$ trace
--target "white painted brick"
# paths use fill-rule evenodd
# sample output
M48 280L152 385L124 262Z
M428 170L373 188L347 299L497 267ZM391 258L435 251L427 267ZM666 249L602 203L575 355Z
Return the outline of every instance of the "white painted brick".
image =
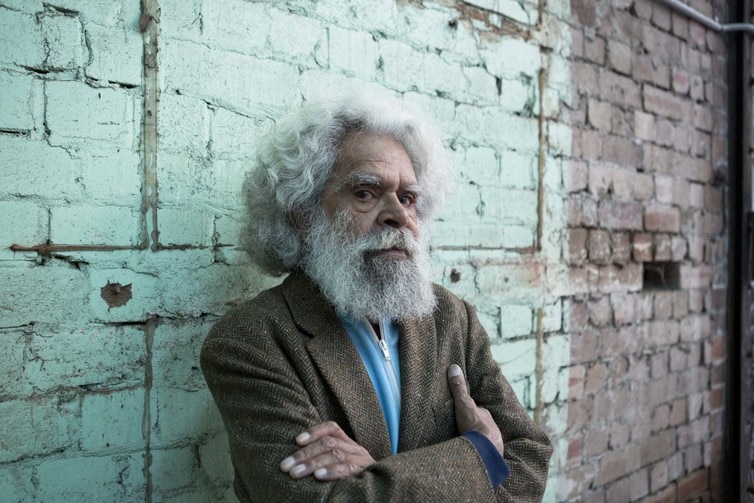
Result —
M151 472L153 485L160 496L158 500L163 501L165 496L184 491L190 493L196 490L196 485L200 476L198 463L195 454L195 447L192 445L168 449L152 449L152 459Z
M219 264L214 265L190 272L191 281L187 281L187 272L179 270L163 272L158 289L160 304L166 313L172 316L197 316L207 313L219 314L225 312L228 308L228 302L242 300L247 296L250 289L249 281L253 279L240 273L234 268Z
M240 209L237 213L218 216L215 220L214 226L218 244L223 245L237 245L240 241L240 235L242 223L241 220L243 218Z
M253 118L244 116L222 108L211 111L210 124L210 135L211 141L210 150L213 157L233 160L240 159L249 159L253 157L257 140L263 133L267 131L273 121L267 118Z
M523 154L515 151L507 150L501 153L500 183L502 187L518 189L535 189L537 184L537 157L530 154Z
M33 466L20 464L5 465L0 473L0 494L10 502L29 503L33 501L33 495L36 491L32 481L34 477Z
M535 154L538 150L538 122L535 118L520 117L511 115L509 111L502 107L485 107L481 109L465 104L459 104L456 109L456 120L446 125L451 134L464 137L468 141L500 150L513 149L519 152Z
M183 245L196 246L208 246L211 242L213 230L213 216L205 211L190 210L183 208L161 208L158 213L159 243L164 246L179 246Z
M202 468L213 483L217 485L229 484L232 480L233 469L229 454L228 437L224 430L222 433L208 439L208 441L199 447L199 457Z
M386 92L385 87L372 82L367 82L354 77L349 77L340 73L333 73L317 69L312 70L305 70L301 75L301 92L303 97L306 101L315 100L331 97L333 93L333 89L337 89L339 93L344 95L354 90L363 90L367 93L372 91L382 94Z
M100 268L92 269L89 274L89 284L86 290L88 294L88 305L93 317L99 321L112 323L119 322L134 322L145 321L150 313L154 313L158 307L156 303L157 295L156 291L158 281L154 274L139 273L127 268L113 269ZM123 287L130 285L131 299L124 305L110 308L102 296L102 290L109 284L119 284Z
M33 16L0 8L0 57L0 64L42 68L45 57L42 32L41 28Z
M537 89L535 85L535 81L526 76L522 76L515 78L508 78L502 79L501 86L500 104L503 109L509 112L532 114L538 106L537 101Z
M141 205L142 196L141 191L141 185L143 176L140 155L137 151L122 150L103 154L96 153L82 152L77 163L80 167L80 176L76 180L83 193L81 198L91 203L112 204L116 202L123 205L128 205L133 208ZM63 192L60 196L71 196Z
M120 385L139 385L143 380L143 364L145 357L145 337L143 331L137 326L114 326L88 325L67 330L47 330L37 329L28 346L28 362L22 367L25 378L37 391L45 391L60 386L66 387Z
M159 144L160 152L183 154L199 158L205 157L207 153L207 145L209 141L209 113L206 103L196 98L186 97L170 93L163 93L160 98L159 111L159 127L160 133Z
M0 267L0 298L4 299L0 306L0 327L11 327L37 323L64 326L77 325L86 319L85 309L87 290L87 284L85 273L59 261L52 261L43 266L25 264L21 267Z
M571 155L571 147L573 142L571 128L565 124L548 121L547 126L547 137L548 153L553 156L570 157Z
M269 33L270 46L272 51L272 57L277 60L313 67L326 64L328 47L327 40L327 32L317 20L274 8L269 9L271 27L282 27L278 29L272 28Z
M4 462L16 460L26 456L33 456L45 454L70 447L78 433L76 429L77 413L77 403L55 399L54 397L35 400L11 400L0 403L0 462Z
M203 30L208 33L213 13L216 17L223 9L212 11L217 6L223 6L227 14L231 16L237 14L228 9L229 2L208 2L204 11L202 9L203 0L160 0L160 7L163 12L169 13L169 15L161 16L160 23L160 37L166 39L177 38L187 40L199 40ZM229 28L252 30L263 28L263 26L245 23L243 18L235 17L236 22L232 23ZM208 34L215 44L218 42L216 36ZM247 31L245 39L254 39L257 37L250 37ZM215 24L213 28L218 28Z
M343 70L347 73L366 80L373 80L380 55L378 44L369 33L342 29L336 26L332 26L328 30L329 52L329 62L331 67Z
M397 41L384 39L379 41L379 49L383 65L379 79L386 87L398 91L408 91L416 89L424 91L424 87L418 86L423 79L423 55L413 50L410 45Z
M531 307L527 306L511 305L503 305L500 310L502 337L507 338L528 335L532 333L533 316Z
M405 34L408 14L412 12L403 8L398 3L391 0L375 0L368 2L353 2L349 4L347 14L344 12L343 3L339 0L324 0L313 2L306 0L294 0L296 4L296 10L305 13L310 13L315 16L339 25L345 28L367 31L379 31L391 36Z
M480 66L461 67L462 73L466 81L460 94L468 101L480 104L496 104L498 101L498 96L496 78Z
M45 41L45 45L47 52L45 63L46 68L57 70L69 70L79 68L84 64L84 41L82 28L80 22L77 18L59 14L49 14L42 17L42 30Z
M520 401L524 408L530 410L534 408L534 402L533 398L535 395L534 380L529 377L525 377L517 380L511 380L510 382L511 386L519 401Z
M135 124L134 96L120 89L104 88L94 88L80 82L55 81L47 83L46 91L47 103L47 123L50 130L50 144L76 148L90 148L92 140L107 143L100 148L110 150L114 148L131 148L134 142Z
M39 196L56 199L61 199L65 196L75 198L80 192L80 187L76 181L78 174L78 167L75 162L63 149L51 147L44 142L31 140L26 138L3 135L0 138L0 168L0 193L17 196Z
M136 209L113 206L107 207L83 206L51 208L50 238L53 243L62 244L107 245L124 246L138 244L140 224L139 214Z
M136 2L132 0L55 0L54 6L64 8L80 14L85 21L106 26L124 25L130 27L134 30L138 29L138 25L140 14L140 2Z
M500 179L500 163L496 151L490 148L476 147L471 147L458 152L454 156L455 164L463 171L464 178L478 185L484 184L493 185L497 183Z
M453 9L443 7L438 4L426 4L420 7L406 3L401 12L406 24L405 33L401 36L417 47L448 48L453 45L454 31L449 25L457 16L457 12Z
M442 133L448 134L450 132L445 130L445 125L451 123L455 118L455 103L451 100L414 92L408 92L403 95L404 99L426 113L437 125L442 125Z
M509 37L505 37L495 41L489 41L480 48L480 53L485 63L487 70L494 75L505 78L517 78L522 74L534 78L541 66L540 51L536 44L532 44L520 39Z
M538 193L532 191L524 191L481 187L480 189L482 200L484 204L483 220L487 222L494 221L500 221L513 224L522 224L535 223L537 219Z
M18 11L29 14L33 14L42 10L43 10L43 4L42 0L3 0L3 6L14 11Z
M180 28L175 35L179 38L184 38L185 33L196 23L201 23L203 33L215 48L236 51L246 54L254 55L261 58L270 58L269 36L271 31L274 27L270 13L270 4L266 2L249 2L241 0L226 0L221 2L200 2L200 13L198 7L190 3L176 7L179 17L182 21ZM170 0L174 4L182 0ZM167 35L172 37L170 30ZM290 31L283 29L289 35Z
M167 41L160 55L160 67L163 71L164 80L163 89L169 92L178 89L183 94L195 97L246 115L259 115L274 114L280 107L291 108L298 103L299 89L299 75L297 67L276 61L264 60L238 53L209 49L203 45L182 41Z
M97 25L91 23L86 26L88 40L90 47L90 62L86 68L86 75L94 79L133 85L142 85L142 72L143 40L140 32L130 29L123 29Z
M24 375L24 363L27 340L26 334L19 330L4 330L0 332L0 353L3 357L0 361L0 373L3 377L3 381L0 385L0 395L7 397L14 397L23 396L31 394L32 389L30 384Z
M151 407L152 431L152 447L156 449L193 442L197 442L208 434L216 434L223 430L223 423L209 390L189 391L157 385L152 391Z
M510 380L518 380L522 377L531 375L536 366L536 358L537 356L535 339L523 339L525 340L505 341L491 346L491 351L494 359L501 365L501 369L504 375ZM505 319L502 324L505 325Z
M533 223L530 227L514 225L515 226L505 226L503 229L503 246L507 248L525 248L534 246L535 240L536 227Z
M153 348L153 370L154 381L160 385L190 391L202 390L206 388L206 384L199 368L199 354L203 341L217 319L201 320L171 321L161 322L154 331Z
M0 110L2 110L2 114L0 114L0 129L6 130L27 131L34 128L33 105L32 100L34 95L33 90L34 79L32 76L15 73L0 72L0 87L3 91L0 95Z
M473 221L478 221L481 203L479 189L478 185L466 182L458 186L456 192L448 201L441 215L441 220L449 222L465 222L467 226L470 218Z
M500 265L487 265L477 273L477 287L480 292L495 293L497 302L531 302L541 297L540 283L543 273L543 266L539 264L523 264L514 262ZM485 254L480 251L471 253L471 260L477 260L481 262L485 260ZM499 252L495 250L494 255L499 260Z
M557 332L563 330L563 304L561 300L559 300L554 303L545 306L542 321L542 329L544 333L553 332Z
M0 248L7 248L13 244L19 244L27 246L43 243L47 236L47 213L37 205L29 202L0 202L0 214L6 223L0 227Z
M133 502L143 500L145 491L144 464L142 453L133 453L108 456L79 457L44 460L37 468L38 490L38 501L53 502L84 502L107 501Z
M142 435L142 421L144 413L145 398L143 387L132 390L114 391L102 394L90 394L84 396L81 407L82 415L81 448L86 451L100 452L111 450L134 450L142 448L145 444Z
M505 17L522 23L531 25L535 24L538 18L537 11L537 6L515 0L468 0L466 3L503 15Z

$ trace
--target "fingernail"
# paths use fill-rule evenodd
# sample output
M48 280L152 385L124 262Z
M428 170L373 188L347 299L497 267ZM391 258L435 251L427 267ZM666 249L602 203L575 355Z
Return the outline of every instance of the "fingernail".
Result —
M301 443L305 442L309 439L311 435L309 433L305 432L303 432L296 437L296 441L299 443Z
M315 470L314 475L317 478L321 478L327 475L327 469L325 468L322 468Z
M280 466L282 471L288 472L293 466L295 463L293 457L287 457L282 461Z
M295 476L297 476L304 472L306 468L303 464L299 464L294 467L290 470L290 475Z
M457 364L453 364L449 367L449 371L448 373L450 377L455 377L461 375L461 369Z

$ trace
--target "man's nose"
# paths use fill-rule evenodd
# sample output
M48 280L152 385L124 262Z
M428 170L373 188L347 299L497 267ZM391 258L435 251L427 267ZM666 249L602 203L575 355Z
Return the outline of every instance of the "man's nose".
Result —
M399 199L396 195L391 195L386 197L383 203L384 205L378 217L378 223L382 226L389 226L397 229L401 229L407 225L408 221L408 214L406 208L401 203Z

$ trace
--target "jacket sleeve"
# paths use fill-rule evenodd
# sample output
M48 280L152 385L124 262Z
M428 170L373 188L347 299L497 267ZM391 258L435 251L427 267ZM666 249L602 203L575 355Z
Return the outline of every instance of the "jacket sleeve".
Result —
M388 502L392 501L475 502L494 501L495 497L484 464L472 443L460 436L432 445L385 458L370 466L358 476L331 482L320 482L310 477L295 481L279 469L280 461L296 450L294 437L307 428L333 418L324 416L314 407L315 402L304 385L295 360L297 356L286 351L263 332L271 330L264 320L232 320L222 320L213 330L205 342L201 355L202 370L223 418L228 434L235 474L235 491L241 501L341 501ZM513 446L513 453L524 454Z
M552 447L548 437L529 416L517 398L511 386L492 357L488 336L481 325L473 308L465 302L468 319L468 344L466 352L466 373L471 396L478 405L489 410L496 422L502 434L504 445L504 457L510 470L510 476L496 492L496 502L534 503L541 501L544 493Z

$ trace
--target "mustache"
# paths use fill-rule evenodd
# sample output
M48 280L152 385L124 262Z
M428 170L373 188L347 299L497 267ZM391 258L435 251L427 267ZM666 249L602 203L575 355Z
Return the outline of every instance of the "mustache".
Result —
M398 250L406 252L409 256L413 256L419 249L419 244L415 237L409 232L390 228L386 228L377 230L359 238L357 242L362 252L369 252L389 250Z

